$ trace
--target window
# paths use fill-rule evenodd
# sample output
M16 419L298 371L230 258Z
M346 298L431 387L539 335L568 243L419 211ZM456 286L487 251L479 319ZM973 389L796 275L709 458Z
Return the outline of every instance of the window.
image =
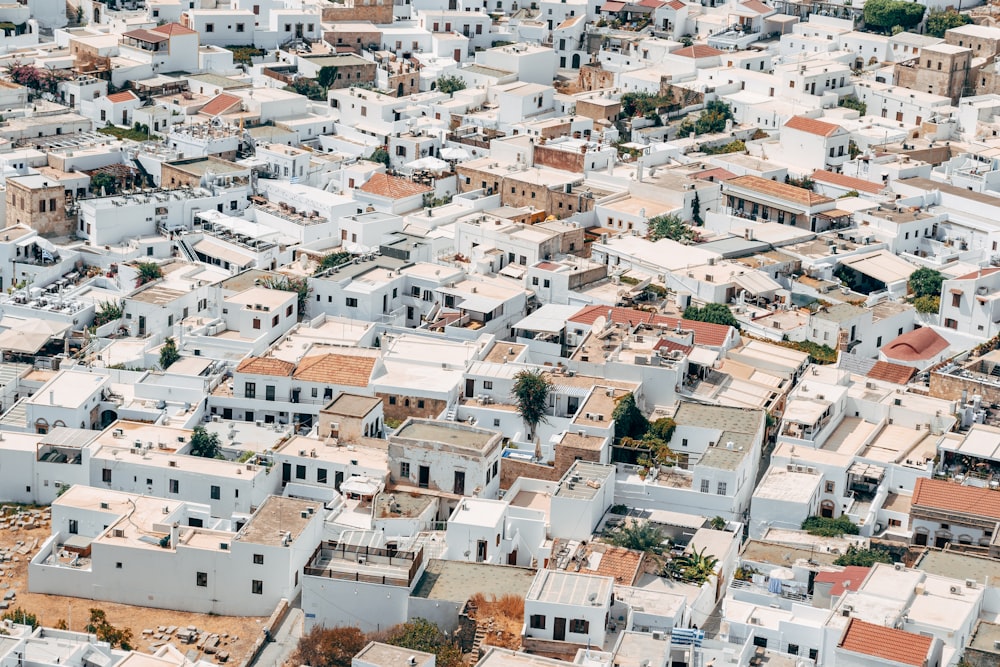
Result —
M799 655L799 647L797 644L793 644L789 643L787 649L787 653L793 655Z
M578 634L587 634L589 631L589 621L582 619L571 619L569 631Z
M888 524L890 528L897 527L901 527L902 525L902 521L898 519L889 519Z
M212 23L207 23L205 26L205 31L209 33L214 32L214 24Z
M292 315L294 310L294 306L293 305L289 305L286 309L286 316L290 316Z
M709 493L710 480L702 479L700 485L700 493Z
M940 524L941 530L950 530L950 524L945 523L942 523Z
M492 381L485 381L484 380L483 385L484 390L491 390L493 389L493 385Z
M74 519L70 519L68 522L68 532L71 534L78 534L78 520Z
M417 401L417 405L418 409L424 409L425 405L424 399L418 399Z
M357 298L351 297L347 297L346 300L346 306L349 307L355 308L358 306L358 302Z
M255 553L253 556L253 564L258 565L264 565L264 555Z
M945 318L944 325L948 328L957 329L957 321L953 319L949 318Z
M275 386L271 385L267 385L265 388L265 401L275 401Z
M327 469L323 468L317 468L317 483L322 484L326 484L328 480L328 473Z
M179 494L179 481L174 479L170 479L168 483L169 492L173 494Z
M258 318L254 318L252 324L252 328L258 331L261 327L261 320Z
M818 656L818 649L809 649L809 659L812 660L816 660Z
M252 580L251 590L251 594L262 595L263 591L263 580Z
M244 32L245 28L245 24L243 23L237 23L236 26L236 33L240 33Z
M534 614L530 616L530 627L533 629L539 629L544 630L545 628L546 616L538 614Z
M831 481L827 481L825 484L825 492L832 495L835 491L835 482Z
M245 398L251 399L255 399L255 383L251 382L245 382L245 389L244 394Z
M302 480L306 479L306 465L296 465L296 479Z
M275 315L272 319L272 327L273 327L277 326L280 320L280 316L279 315Z
M400 462L400 477L407 479L410 477L410 464L407 462Z
M952 294L952 307L956 307L956 308L960 307L962 294L958 293L956 294Z
M767 637L761 637L754 635L753 642L754 646L763 648L767 648Z
M116 569L123 569L123 563L121 562L116 562Z
M216 485L210 485L210 498L213 500L219 500L221 497L221 491L220 486Z
M726 495L727 489L727 482L717 482L717 495Z
M112 480L112 472L110 468L104 468L102 471L102 482L110 484Z
M196 572L196 585L200 587L207 587L208 583L208 576L206 572Z

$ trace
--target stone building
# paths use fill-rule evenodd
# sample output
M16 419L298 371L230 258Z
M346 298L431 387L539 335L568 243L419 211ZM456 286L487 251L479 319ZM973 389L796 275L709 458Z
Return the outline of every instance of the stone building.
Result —
M948 97L955 103L964 93L968 84L975 79L971 64L973 52L969 47L961 47L945 43L925 47L919 58L894 64L893 84L913 90Z
M327 5L322 8L322 23L336 23L354 21L370 22L376 24L393 24L393 0L346 0L345 2L334 5Z
M67 235L73 232L76 221L67 213L66 206L67 193L64 185L39 174L21 176L7 177L6 182L6 206L8 226L20 224L26 225L44 235Z

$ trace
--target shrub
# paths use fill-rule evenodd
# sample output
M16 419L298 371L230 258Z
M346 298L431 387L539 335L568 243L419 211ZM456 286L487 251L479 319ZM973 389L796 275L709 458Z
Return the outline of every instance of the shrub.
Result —
M938 313L940 309L940 296L934 295L926 295L915 298L913 304L917 312L927 314L934 313Z
M802 529L812 535L830 537L837 537L843 535L855 535L859 534L859 527L852 522L846 515L842 515L836 519L817 516L808 517L802 524Z

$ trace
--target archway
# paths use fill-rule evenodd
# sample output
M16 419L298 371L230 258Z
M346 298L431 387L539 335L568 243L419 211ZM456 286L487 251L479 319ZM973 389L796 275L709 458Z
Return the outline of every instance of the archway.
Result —
M101 430L107 427L113 423L119 418L115 410L107 409L102 411L100 420Z
M572 69L580 69L580 56L578 52L572 56L571 65Z
M403 97L404 95L404 87L402 83L399 83L397 87L397 97Z
M820 516L826 518L834 518L834 514L835 506L834 502L829 500L825 500L821 502L820 511Z

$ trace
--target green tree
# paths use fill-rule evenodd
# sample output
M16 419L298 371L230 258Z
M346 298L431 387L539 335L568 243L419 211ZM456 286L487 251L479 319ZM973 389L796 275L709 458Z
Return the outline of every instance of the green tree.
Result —
M100 172L92 176L90 184L90 188L91 192L98 194L102 192L109 195L114 193L117 189L118 185L117 181L112 175L105 172Z
M338 68L334 66L325 66L320 68L319 72L317 74L317 82L324 90L324 100L326 91L333 85L337 78Z
M677 425L675 421L669 417L661 417L649 423L646 436L669 442Z
M693 305L687 307L683 314L683 319L726 325L739 328L739 323L736 319L727 305L714 303L709 303L702 307L698 307Z
M940 296L936 295L923 295L925 296L916 297L912 302L917 312L926 314L933 313L938 313L940 309Z
M436 86L437 90L445 94L451 95L456 92L463 90L467 87L466 81L460 77L452 75L445 75L438 78L436 82Z
M850 95L839 100L838 106L858 111L861 116L866 115L867 107L866 103L860 100L855 95Z
M191 455L203 458L219 458L221 455L221 440L218 434L213 432L208 432L202 425L198 425L194 429L190 439L191 446L189 451Z
M843 535L855 535L859 534L859 527L852 522L846 515L842 515L836 519L818 516L811 516L804 520L802 524L802 529L812 535L831 537L837 537Z
M905 0L866 0L864 7L863 14L865 25L883 32L889 32L896 26L900 26L905 30L916 27L922 19L926 10L925 6L915 2L909 2Z
M94 326L100 326L121 319L123 311L121 302L113 301L102 301L99 305L94 317Z
M308 306L309 298L312 292L312 288L309 283L308 279L285 276L271 276L264 279L260 285L266 288L295 293L297 298L298 315L300 319L304 317Z
M621 547L657 555L661 554L664 548L664 538L662 532L653 524L649 522L640 522L633 519L608 531L604 539L609 543Z
M656 241L662 239L669 239L680 243L689 244L695 241L698 237L697 232L689 225L685 223L676 214L666 214L650 218L647 222L650 241Z
M706 555L704 546L699 553L692 542L691 551L675 559L674 569L679 572L684 580L700 586L713 575L719 559L711 555Z
M611 415L615 423L615 437L619 439L626 437L633 438L638 438L645 434L649 425L648 421L636 404L633 393L629 392L619 399Z
M840 566L855 566L870 567L878 563L893 563L893 556L888 550L878 547L860 548L850 545L846 551L834 560L834 564Z
M734 119L730 104L717 100L707 103L704 109L694 121L689 115L678 128L678 135L682 138L686 138L692 133L698 135L722 132L726 130L727 121Z
M709 155L716 155L747 152L745 142L739 139L736 139L732 141L721 145L707 146L703 145L700 147L700 151Z
M925 25L926 34L934 37L943 38L947 30L957 27L972 23L971 17L965 14L960 13L954 9L946 9L948 10L929 11Z
M136 280L136 287L152 282L163 277L163 273L161 268L156 262L141 262L136 265L138 273Z
M284 90L297 93L304 96L313 101L326 101L327 97L327 89L314 79L306 77L299 77L290 84L286 86Z
M377 147L371 154L368 159L372 161L381 163L387 167L390 165L390 156L387 150L383 147Z
M464 667L461 649L456 644L448 639L434 623L422 618L415 618L390 630L385 641L390 644L412 650L434 653L438 667Z
M353 657L367 645L368 640L365 634L357 627L340 627L328 628L321 626L314 626L311 630L303 635L299 640L292 660L292 664L314 667L351 667Z
M691 205L692 215L692 221L698 225L703 225L703 219L701 218L700 211L701 209L699 193L696 190Z
M86 632L96 635L99 641L108 642L112 648L120 648L127 651L132 650L133 635L131 629L126 628L120 629L111 624L108 620L104 610L91 607L89 621L85 628Z
M39 624L36 614L27 611L17 606L16 608L4 611L0 618L14 622L23 625L27 625L36 628Z
M332 268L338 267L351 261L351 255L347 252L334 252L326 255L321 259L313 275L317 275Z
M551 383L541 370L520 370L514 377L515 380L512 393L518 412L528 428L528 435L529 439L533 438L535 429L539 423L546 421L545 412L547 408L549 394L551 390Z
M166 370L174 363L180 359L180 354L178 351L175 340L171 337L167 337L161 347L159 357L159 361L161 369Z
M724 530L728 525L728 521L724 517L717 515L710 520L710 527L715 530Z
M929 296L940 296L941 290L945 277L939 271L926 267L921 267L913 272L908 279L908 285L910 289L916 297Z

